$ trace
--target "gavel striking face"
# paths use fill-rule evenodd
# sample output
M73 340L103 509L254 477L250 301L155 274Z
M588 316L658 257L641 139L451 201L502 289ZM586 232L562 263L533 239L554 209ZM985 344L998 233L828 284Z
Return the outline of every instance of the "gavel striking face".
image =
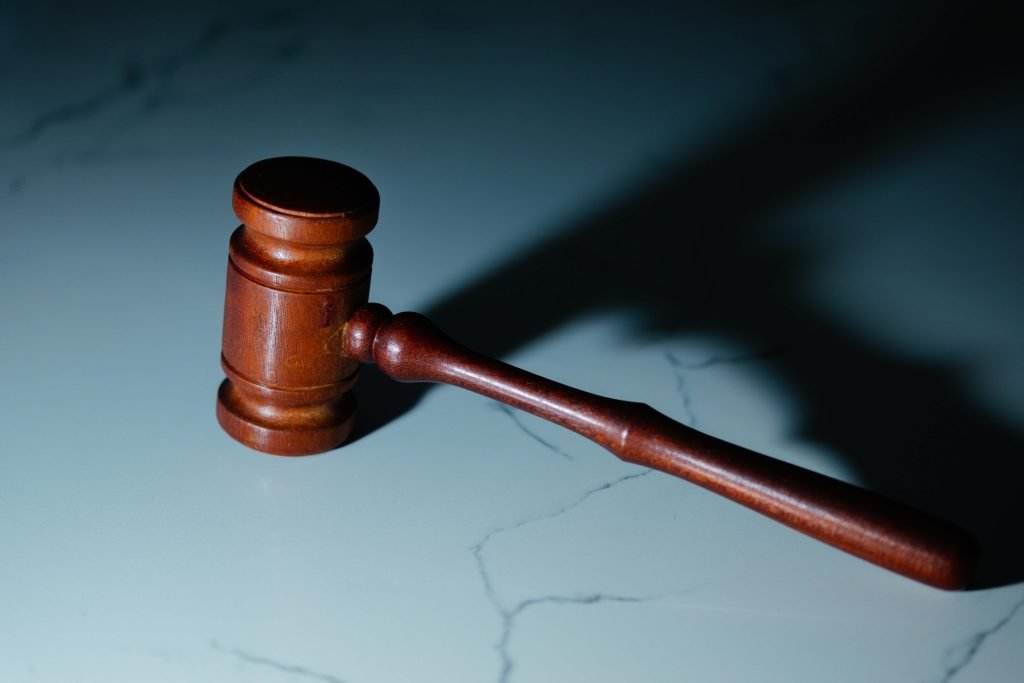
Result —
M562 385L465 349L445 336L423 317L412 312L393 315L383 305L367 304L372 254L365 236L377 222L380 194L366 177L350 167L320 159L286 157L259 161L241 172L234 185L233 207L243 224L231 236L224 322L222 364L227 377L218 391L217 414L221 426L235 439L259 451L294 456L317 453L340 446L352 432L356 405L352 395L359 363L376 363L383 373L399 381L438 382L459 386L560 424L600 444L620 459L676 476L722 495L823 542L912 579L943 589L965 588L977 556L977 544L968 533L944 521L860 488L711 437L675 422L646 405L602 397Z

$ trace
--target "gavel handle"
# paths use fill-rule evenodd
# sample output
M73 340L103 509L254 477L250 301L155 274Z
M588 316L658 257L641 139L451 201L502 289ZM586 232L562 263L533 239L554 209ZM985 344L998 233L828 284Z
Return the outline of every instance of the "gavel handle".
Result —
M423 316L412 312L393 315L383 306L368 303L349 319L344 334L344 352L364 363L376 363L384 374L401 382L438 382L465 388L566 427L598 443L620 459L677 476L744 505L798 531L896 573L941 589L965 588L979 550L971 534L944 521L852 485L711 437L674 421L644 404L607 398L562 385L466 349L448 338Z

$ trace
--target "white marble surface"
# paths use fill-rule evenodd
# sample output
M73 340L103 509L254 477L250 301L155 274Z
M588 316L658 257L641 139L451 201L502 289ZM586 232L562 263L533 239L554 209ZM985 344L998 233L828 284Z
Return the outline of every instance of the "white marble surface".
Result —
M976 15L792 3L691 8L682 5L302 3L294 6L3 2L0 22L0 681L317 681L355 683L423 681L1015 681L1024 669L1024 565L1020 550L1024 380L1021 167L1024 131L1016 57ZM915 584L815 543L689 485L618 462L593 444L475 396L444 387L417 394L369 375L361 393L367 434L333 454L297 460L257 455L223 436L213 418L231 181L248 162L281 154L310 154L347 162L371 176L383 194L372 297L396 309L427 310L460 337L541 374L600 393L644 402L716 435L907 500L966 524L989 550L978 590L947 594Z

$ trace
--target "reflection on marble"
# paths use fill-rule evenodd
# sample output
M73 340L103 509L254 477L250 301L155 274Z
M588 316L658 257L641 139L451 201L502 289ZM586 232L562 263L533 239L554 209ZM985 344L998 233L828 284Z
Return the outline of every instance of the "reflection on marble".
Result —
M0 314L2 463L0 482L0 681L578 681L997 681L1018 679L1024 667L1024 552L1018 540L1024 513L1018 494L1024 445L1021 158L1024 142L1018 43L1001 8L819 4L575 3L176 3L165 5L0 2ZM363 382L361 439L331 454L296 461L259 456L228 440L213 420L231 181L253 159L303 153L345 161L365 171L383 192L372 295L393 309L423 309L461 340L546 376L593 392L642 402L709 433L912 502L963 523L982 537L988 555L977 590L953 594L927 589L831 550L687 484L628 465L555 426L467 393Z

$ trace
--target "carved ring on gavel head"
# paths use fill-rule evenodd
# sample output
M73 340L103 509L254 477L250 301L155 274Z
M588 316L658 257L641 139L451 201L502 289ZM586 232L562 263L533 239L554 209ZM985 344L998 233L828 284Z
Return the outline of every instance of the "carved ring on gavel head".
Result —
M675 422L646 405L597 396L537 376L461 347L416 313L393 314L379 304L367 304L372 252L365 235L376 225L380 195L366 176L344 165L320 159L285 157L260 161L243 170L234 183L233 208L243 224L230 239L223 340L222 365L227 376L218 393L216 416L229 435L250 447L273 454L297 456L327 451L343 443L352 431L356 410L352 392L359 363L376 363L384 374L405 382L440 382L462 387L555 422L597 442L622 460L674 475L722 495L816 539L912 579L947 590L966 587L979 550L970 534L940 519L848 484L712 437Z

